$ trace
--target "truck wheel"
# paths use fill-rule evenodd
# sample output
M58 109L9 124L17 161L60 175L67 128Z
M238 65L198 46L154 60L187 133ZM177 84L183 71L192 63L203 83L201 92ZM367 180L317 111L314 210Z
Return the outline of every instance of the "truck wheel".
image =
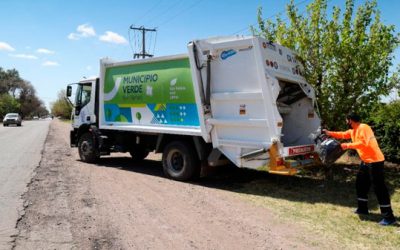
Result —
M195 151L192 145L186 142L182 141L175 141L168 144L165 148L162 156L163 168L165 175L175 180L184 181L196 178L200 176L201 165L195 154Z
M143 148L134 148L129 151L133 161L136 162L137 162L141 161L147 157L149 153L150 152Z
M81 160L88 163L92 163L96 161L97 161L100 156L99 150L96 149L94 143L93 135L91 133L87 132L82 135L79 140L78 145L78 149Z

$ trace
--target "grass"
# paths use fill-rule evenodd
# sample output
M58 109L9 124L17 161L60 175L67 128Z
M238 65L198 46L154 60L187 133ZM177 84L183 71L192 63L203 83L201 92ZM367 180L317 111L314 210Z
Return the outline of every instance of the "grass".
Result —
M295 222L314 233L316 237L323 238L329 248L360 249L400 249L400 226L382 227L377 223L381 218L378 204L375 195L371 189L370 198L370 207L371 215L359 217L352 212L356 208L355 177L358 166L336 165L332 167L332 177L329 181L324 179L324 168L316 168L305 171L302 175L293 177L266 175L262 178L257 178L243 184L233 191L240 193L242 198L274 211L282 220L289 222ZM392 208L399 221L400 207L400 166L393 165L385 168L386 179L391 195Z

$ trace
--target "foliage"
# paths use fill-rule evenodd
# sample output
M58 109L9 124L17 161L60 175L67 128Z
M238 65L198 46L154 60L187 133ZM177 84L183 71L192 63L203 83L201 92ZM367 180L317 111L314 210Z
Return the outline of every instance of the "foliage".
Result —
M20 107L20 105L18 101L14 98L8 94L1 94L0 97L0 118L3 118L5 114L10 113L17 113Z
M66 94L65 90L61 90L58 94L58 99L54 102L51 105L51 112L54 116L61 117L65 119L70 119L72 110L72 106L70 105L66 99Z
M370 121L374 128L375 134L379 142L381 148L386 158L386 160L391 161L396 163L400 163L400 120L399 121L400 113L400 100L387 104L382 104L377 107L374 111L371 116Z
M31 117L36 115L39 116L43 116L43 112L48 114L48 112L44 106L43 102L37 97L35 88L28 82L25 81L23 85L20 87L19 92L19 96L18 98L21 104L20 113L21 111L22 116L27 117Z
M0 93L3 105L8 109L0 109L0 116L4 116L7 111L5 110L11 110L18 113L23 117L31 117L35 115L39 116L43 116L48 115L48 111L42 101L37 97L35 89L32 84L25 80L20 77L18 71L14 69L4 70L0 66Z
M11 95L15 98L17 93L17 90L24 84L24 80L19 76L19 72L17 70L13 69L8 70L4 70L0 66L0 94L2 94L7 93Z
M379 102L381 95L387 95L395 84L389 72L393 59L393 52L400 43L399 34L395 34L395 26L382 24L376 1L367 1L355 11L354 6L354 0L347 0L344 11L337 7L333 8L332 14L327 14L327 0L316 0L307 6L307 13L303 16L299 11L292 0L287 6L288 23L278 17L275 22L270 20L264 21L262 17L262 8L258 12L258 29L252 27L253 33L279 43L296 51L299 60L304 66L304 75L308 82L313 85L316 91L317 99L321 109L321 115L324 122L330 129L343 129L345 115L352 110L356 110L364 117L368 117L369 111Z

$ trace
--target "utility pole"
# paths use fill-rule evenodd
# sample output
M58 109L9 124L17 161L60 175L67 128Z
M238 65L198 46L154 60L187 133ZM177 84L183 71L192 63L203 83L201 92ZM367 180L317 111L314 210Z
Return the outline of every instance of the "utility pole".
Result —
M146 53L145 44L145 35L147 31L150 32L156 32L156 29L148 29L143 26L139 27L135 27L132 25L131 24L130 29L135 30L141 31L142 33L142 53L134 53L134 59L142 57L143 59L147 56L148 57L153 57L153 55Z

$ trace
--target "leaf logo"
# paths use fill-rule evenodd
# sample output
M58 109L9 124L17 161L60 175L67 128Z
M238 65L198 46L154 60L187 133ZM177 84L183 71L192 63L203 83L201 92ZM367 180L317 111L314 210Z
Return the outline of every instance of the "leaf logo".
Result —
M177 78L175 78L171 80L170 83L171 86L175 86L177 82Z

